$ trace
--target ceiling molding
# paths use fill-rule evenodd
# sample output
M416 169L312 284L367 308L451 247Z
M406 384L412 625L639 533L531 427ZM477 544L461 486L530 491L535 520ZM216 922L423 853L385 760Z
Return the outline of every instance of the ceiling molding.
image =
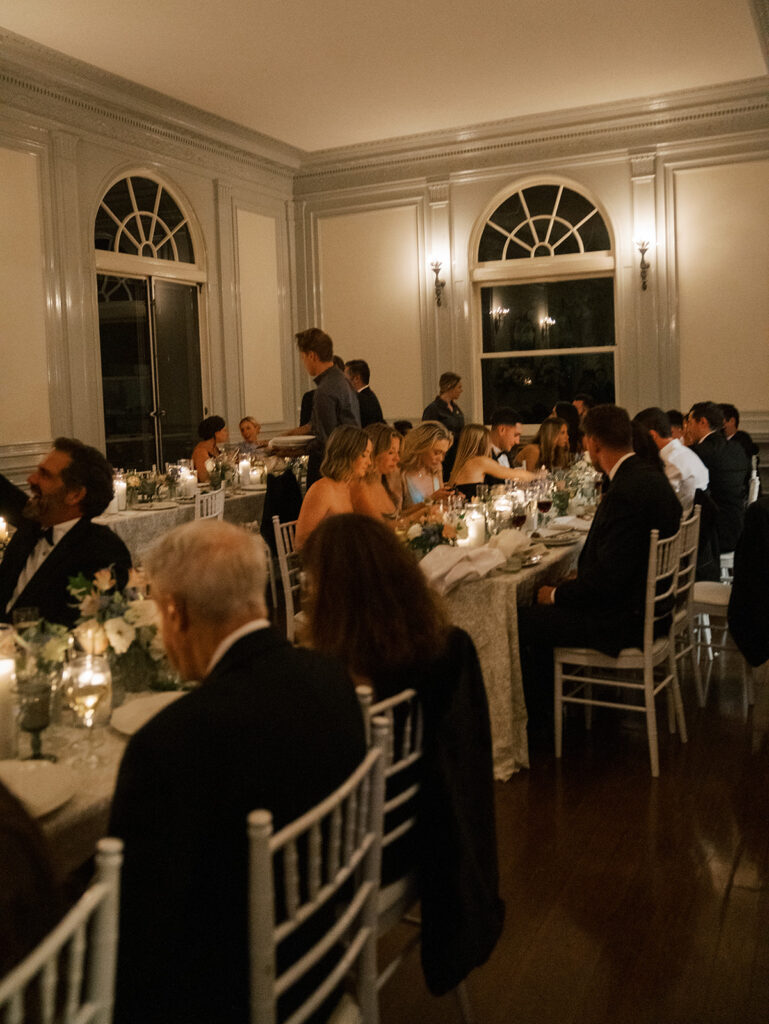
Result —
M620 102L484 124L453 131L436 132L308 154L296 176L295 194L302 195L387 178L426 175L435 176L510 162L627 149L644 150L662 143L769 129L769 76L737 83L652 97L630 102Z
M769 0L751 0L751 7L755 26L759 42L761 46L768 72L769 70Z
M290 179L301 164L304 153L298 149L71 57L6 30L0 28L0 48L4 57L0 73L0 99L6 104L45 119L53 118L81 131L96 132L114 137L116 132L139 140L151 137L153 144L167 145L175 155L184 150L190 160L196 150L248 168L256 168Z

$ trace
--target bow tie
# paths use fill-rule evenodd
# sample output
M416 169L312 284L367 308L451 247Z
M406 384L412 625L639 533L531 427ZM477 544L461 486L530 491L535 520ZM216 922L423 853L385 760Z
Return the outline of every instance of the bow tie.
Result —
M49 527L41 531L40 537L48 542L49 545L53 546L53 527Z

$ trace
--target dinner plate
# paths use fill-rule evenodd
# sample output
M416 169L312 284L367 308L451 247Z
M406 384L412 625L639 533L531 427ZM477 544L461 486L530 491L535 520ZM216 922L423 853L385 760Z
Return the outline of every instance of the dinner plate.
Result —
M314 435L288 435L286 436L280 436L272 438L269 442L269 447L297 447L302 446L314 439Z
M575 531L568 533L563 533L556 536L543 538L542 541L548 548L553 547L568 546L577 542L581 539L581 535Z
M38 818L50 813L62 806L73 796L76 790L76 779L71 770L61 765L42 760L2 760L0 764L0 779L6 786L21 802L33 817Z
M110 724L115 730L129 736L133 735L153 717L171 703L186 694L180 691L166 691L136 698L113 710Z

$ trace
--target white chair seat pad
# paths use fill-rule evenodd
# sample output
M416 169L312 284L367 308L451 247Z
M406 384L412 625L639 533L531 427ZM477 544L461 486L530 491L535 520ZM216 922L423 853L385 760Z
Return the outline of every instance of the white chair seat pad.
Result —
M604 668L627 668L642 667L644 659L643 651L638 647L622 649L616 658L593 649L585 648L557 647L554 652L556 660L561 663L587 665ZM662 660L667 652L668 638L664 636L657 639L654 643L652 650L652 657L655 664Z
M702 605L706 604L727 609L732 589L730 584L721 583L713 581L699 581L694 584L693 591L693 601L694 605Z

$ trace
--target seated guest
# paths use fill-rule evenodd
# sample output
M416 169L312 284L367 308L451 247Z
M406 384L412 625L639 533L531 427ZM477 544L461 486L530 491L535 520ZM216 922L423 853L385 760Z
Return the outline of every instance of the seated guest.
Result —
M369 386L370 376L370 371L367 361L360 359L347 361L344 365L344 372L357 396L359 404L361 428L364 428L371 424L385 422L379 400Z
M351 484L361 480L369 470L372 444L367 434L356 426L343 426L335 428L329 439L324 458L320 466L321 478L310 486L303 500L296 527L295 546L297 550L301 548L309 535L325 517L353 511L351 492Z
M244 454L252 454L258 451L265 446L258 442L259 433L261 429L261 425L251 416L245 416L239 423L240 432L243 439L243 443L239 445L239 451Z
M670 422L671 438L680 440L684 444L684 417L682 412L676 409L669 409L666 414Z
M393 421L394 428L398 431L402 438L405 438L406 434L413 429L413 425L411 421L402 419Z
M656 446L663 463L664 471L687 515L693 506L696 489L704 491L708 485L709 479L708 470L702 461L677 438L672 437L672 430L667 413L657 407L650 407L639 412L634 419L646 427L652 440Z
M392 844L382 862L385 882L409 869L409 859L416 858L420 889L422 932L422 962L427 984L434 991L444 992L458 984L472 968L487 960L501 930L504 910L498 891L490 734L487 700L474 644L462 630L451 627L439 598L431 591L413 556L382 523L365 516L349 515L326 519L309 539L302 555L307 583L305 604L310 646L345 662L354 680L372 685L377 700L413 687L418 692L423 711L424 735L418 827L413 844Z
M569 442L569 449L572 456L581 457L583 453L583 429L581 424L580 415L572 403L568 402L557 402L553 409L552 415L566 421L568 430Z
M49 622L72 626L79 614L67 589L69 578L81 573L90 578L100 569L111 568L118 587L122 588L127 581L132 558L123 541L108 527L92 523L92 519L103 512L113 497L113 478L111 466L98 450L74 439L60 437L55 440L53 449L28 478L31 494L28 500L22 491L3 478L4 504L18 510L23 505L23 513L17 519L17 530L7 547L0 568L0 621L11 621L13 608L33 607Z
M475 497L477 485L482 484L487 476L497 483L509 480L530 480L534 475L522 468L507 468L490 456L491 446L490 433L484 425L471 424L464 427L461 433L454 466L448 484L469 498Z
M594 466L605 473L610 481L592 523L579 559L576 577L554 586L540 586L534 606L519 608L519 635L526 702L533 728L552 712L553 648L560 645L590 647L614 656L624 647L639 645L642 639L647 563L651 530L656 528L664 539L678 531L682 508L667 479L633 453L631 424L626 410L613 405L598 405L587 413L584 424L588 453Z
M521 465L531 472L544 468L551 472L556 469L566 468L570 465L571 455L569 443L568 423L559 417L552 416L544 420L532 442L521 449L516 458L516 464Z
M442 468L445 457L452 441L452 434L438 421L428 421L420 424L407 434L403 444L400 460L402 475L403 508L407 509L422 505L429 500L439 501L451 492L444 487Z
M443 479L447 480L451 472L457 447L459 435L465 424L464 415L457 403L457 399L461 395L463 388L461 379L456 373L449 371L441 375L439 381L439 395L423 410L422 421L436 421L442 424L450 434L451 443L443 463Z
M734 551L743 527L750 464L743 448L727 442L723 432L723 413L716 403L708 401L695 403L689 411L687 424L692 440L692 450L703 462L709 473L709 492L717 509L716 516L716 530L720 554Z
M511 407L500 407L493 411L490 420L491 457L507 468L511 468L514 463L515 454L521 438L521 418L519 413Z
M572 401L572 404L578 412L581 423L589 409L594 407L595 401L591 394L585 392L581 392L576 394Z
M208 483L210 478L206 465L206 460L218 457L221 453L219 446L228 440L229 434L224 419L217 415L212 415L201 421L198 427L198 435L200 440L193 450L192 457L193 468L197 473L199 483Z
M395 522L400 512L402 497L399 486L400 480L398 472L401 437L396 429L383 423L373 423L364 430L372 444L370 467L364 478L351 483L352 506L355 512Z
M753 461L755 457L755 468L758 467L759 448L748 432L739 429L740 415L738 409L732 403L720 403L720 408L724 417L723 433L729 443L740 444L746 454L750 472L754 467Z
M631 422L632 436L632 444L634 452L654 469L660 472L664 472L664 466L657 447L653 440L647 427L635 417Z
M333 791L365 756L362 717L351 682L340 665L315 652L294 648L268 624L265 602L266 562L263 541L231 523L204 520L182 525L162 538L146 559L148 577L162 617L162 635L170 660L183 677L202 684L157 714L129 740L119 771L108 832L124 840L115 1022L138 1024L238 1024L249 1021L248 854L246 815L255 808L270 809L276 832Z

